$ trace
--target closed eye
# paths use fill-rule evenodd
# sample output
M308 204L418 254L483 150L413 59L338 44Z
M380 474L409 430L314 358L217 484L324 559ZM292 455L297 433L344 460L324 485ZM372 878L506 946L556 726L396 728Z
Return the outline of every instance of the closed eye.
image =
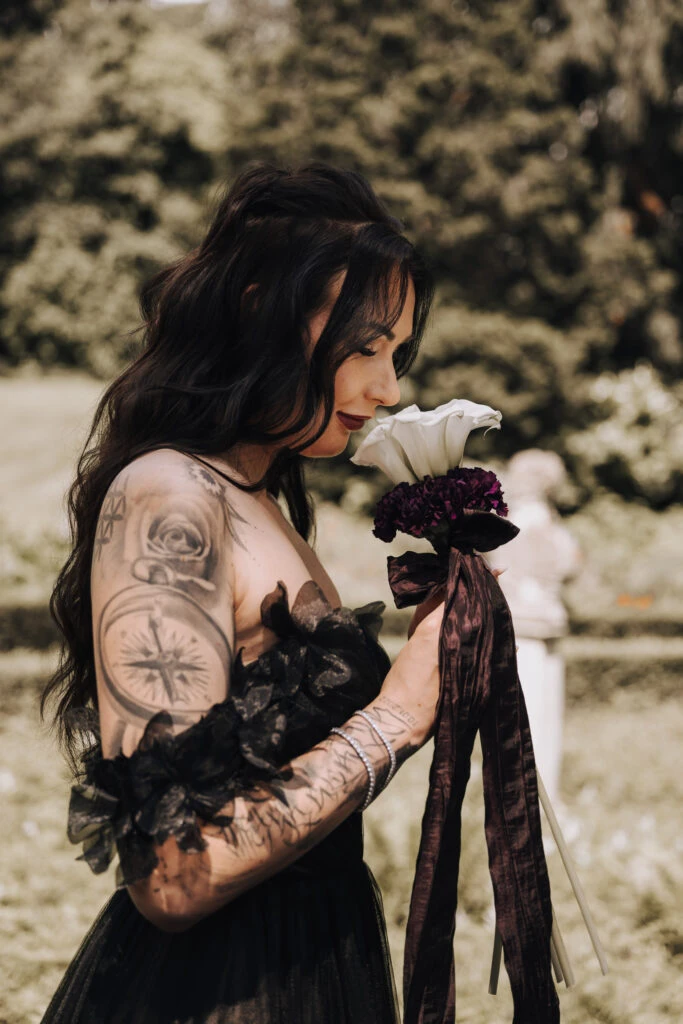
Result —
M392 358L395 366L400 365L404 357L408 352L410 347L408 343L402 343L395 351ZM357 351L364 356L371 357L378 354L377 350L372 350L366 346Z

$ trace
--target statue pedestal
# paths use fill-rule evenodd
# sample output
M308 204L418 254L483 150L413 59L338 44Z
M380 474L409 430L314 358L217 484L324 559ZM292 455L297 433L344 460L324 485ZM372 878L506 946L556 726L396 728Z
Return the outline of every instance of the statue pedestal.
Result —
M551 801L556 802L559 792L561 769L564 704L564 660L558 652L558 641L553 639L541 639L518 637L516 641L519 647L517 654L518 670L528 714L536 762Z
M565 689L563 660L558 639L567 633L568 618L562 597L563 584L580 570L582 559L580 547L562 522L553 503L553 497L567 476L561 458L552 451L530 449L516 454L500 475L511 521L520 528L516 538L487 555L490 568L506 568L499 582L511 610L517 646L518 670L528 712L536 761L551 802L558 799L562 754L562 737Z

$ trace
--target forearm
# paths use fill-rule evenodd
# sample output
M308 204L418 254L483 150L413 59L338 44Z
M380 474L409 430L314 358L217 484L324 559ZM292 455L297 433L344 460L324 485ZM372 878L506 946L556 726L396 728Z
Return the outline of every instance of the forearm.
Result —
M311 750L291 762L292 778L281 785L285 801L265 787L240 794L234 801L232 824L223 828L207 822L201 830L208 847L200 853L183 853L172 838L158 849L159 863L150 878L129 888L132 897L143 913L166 931L183 930L297 860L362 805L367 791L368 772L355 750L343 737L333 733ZM398 704L381 696L366 709L385 734L395 752L399 766L413 751L411 719ZM378 791L384 784L391 766L387 749L375 731L361 716L354 716L341 727L361 745L376 772Z

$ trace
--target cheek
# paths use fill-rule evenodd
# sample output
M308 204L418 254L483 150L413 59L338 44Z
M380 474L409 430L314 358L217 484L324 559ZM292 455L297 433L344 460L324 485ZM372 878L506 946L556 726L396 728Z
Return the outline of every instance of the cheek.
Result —
M335 381L335 408L339 409L343 409L345 404L349 399L353 399L362 387L362 375L359 371L356 359L351 358L346 360L340 367L336 374Z

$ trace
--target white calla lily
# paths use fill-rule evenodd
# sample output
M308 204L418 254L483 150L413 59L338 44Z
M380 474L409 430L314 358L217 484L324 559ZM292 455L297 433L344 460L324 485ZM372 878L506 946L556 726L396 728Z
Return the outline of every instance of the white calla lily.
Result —
M377 467L396 485L403 482L414 483L428 475L433 477L445 475L448 470L461 465L468 436L472 430L482 427L500 429L502 415L500 411L466 400L455 399L432 410L421 411L417 405L412 405L381 420L363 440L350 461L356 465Z

